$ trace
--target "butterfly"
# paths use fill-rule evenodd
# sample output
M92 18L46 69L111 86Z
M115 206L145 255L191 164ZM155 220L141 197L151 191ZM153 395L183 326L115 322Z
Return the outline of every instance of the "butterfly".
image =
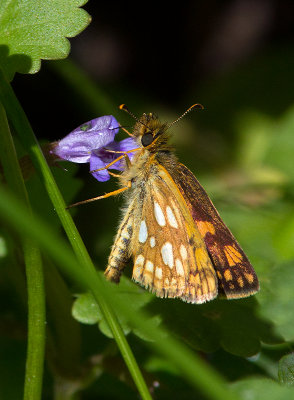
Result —
M122 219L110 254L105 274L108 280L118 283L122 273L129 261L133 259L133 268L132 279L140 285L154 293L157 297L177 298L189 303L200 304L214 299L220 294L229 299L243 298L255 294L259 289L259 283L255 272L247 257L228 228L223 221L203 188L189 169L178 161L169 142L170 138L170 127L192 109L200 105L196 104L188 109L183 115L171 124L161 123L154 113L145 113L139 118L135 117L124 104L121 109L126 111L136 119L133 132L129 133L135 140L138 145L131 163L127 152L119 157L125 159L125 167L119 178L121 189L109 194L110 195L125 191L125 206ZM104 168L110 168L112 163Z

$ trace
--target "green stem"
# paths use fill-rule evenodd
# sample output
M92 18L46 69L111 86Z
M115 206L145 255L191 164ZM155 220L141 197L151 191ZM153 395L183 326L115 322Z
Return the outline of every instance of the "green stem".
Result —
M74 379L79 376L80 372L81 352L81 334L80 330L81 326L76 320L72 318L71 312L72 304L72 295L52 261L48 257L44 259L44 268L45 284L47 296L48 319L49 321L47 333L47 361L53 371L59 375L61 382L63 377L66 379Z
M78 259L84 267L89 276L97 276L95 268L69 212L66 210L66 206L36 139L28 120L11 87L5 79L2 72L0 70L0 99L3 103L6 109L7 113L24 148L28 150L35 168L45 186L49 196ZM132 377L143 399L151 399L149 391L137 363L126 339L116 316L113 310L102 294L96 290L94 296L111 330ZM97 278L101 286L102 284L101 279Z
M24 400L41 400L43 372L45 339L45 296L42 265L41 255L35 241L23 234L22 239L22 244L26 269L27 286L28 296L28 339L25 380L24 395ZM19 166L16 153L7 120L5 110L0 102L0 120L1 158L5 177L8 184L25 205L28 213L32 214L28 197Z

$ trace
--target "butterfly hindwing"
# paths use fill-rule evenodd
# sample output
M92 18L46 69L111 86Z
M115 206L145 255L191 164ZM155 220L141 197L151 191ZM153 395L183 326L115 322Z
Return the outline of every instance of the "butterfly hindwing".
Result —
M176 169L172 175L175 182L184 197L192 217L206 245L216 271L219 281L219 290L224 292L227 298L237 298L246 297L259 291L259 283L255 272L247 257L230 231L223 222L208 196L191 171L182 164L177 164Z

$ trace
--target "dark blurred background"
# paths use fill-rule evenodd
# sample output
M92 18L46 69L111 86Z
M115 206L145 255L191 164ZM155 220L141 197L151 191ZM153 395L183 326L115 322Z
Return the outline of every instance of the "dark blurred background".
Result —
M92 24L77 37L71 40L71 57L97 84L115 104L126 103L134 112L157 111L161 106L174 111L177 116L194 102L202 102L207 109L200 121L220 130L230 129L228 122L239 107L246 107L272 114L282 113L293 100L294 86L293 72L294 62L294 2L290 0L235 0L222 2L209 0L177 2L173 5L167 2L149 1L145 3L131 2L103 2L89 1L84 7L92 17ZM90 114L79 100L50 67L50 62L44 61L40 73L29 77L18 75L14 81L14 87L33 125L38 131L38 136L51 140L59 138L86 120L101 114L97 108L97 115Z
M92 23L78 36L71 40L71 60L90 80L90 85L96 88L103 103L88 102L89 87L85 88L86 96L82 95L84 82L76 89L77 79L71 81L71 71L64 78L59 67L64 61L43 61L40 73L30 76L17 74L13 85L39 140L52 141L60 139L81 124L100 115L113 114L124 126L132 126L135 121L116 107L123 102L138 116L143 112L156 112L163 121L172 121L191 105L198 101L205 106L205 111L194 111L173 127L176 150L180 160L194 172L223 213L222 205L236 204L249 206L269 203L284 195L277 186L288 179L294 144L291 133L285 135L284 144L279 151L280 129L274 126L294 104L294 2L289 0L234 0L221 2L209 0L172 3L150 1L146 3L130 2L103 2L89 1L84 7L92 17ZM73 210L82 236L91 242L87 244L98 257L97 264L104 265L118 220L120 202L116 198L93 203ZM80 178L80 192L68 196L64 181L59 185L68 203L93 197L116 189L115 179L100 185L89 173L88 164L76 168L75 176ZM87 223L94 213L100 216L99 226L104 226L104 240L95 223ZM265 153L270 146L272 150L267 162L277 170L260 168L265 161ZM59 171L64 179L68 176L65 171ZM118 139L125 137L123 132ZM68 180L67 187L73 184Z

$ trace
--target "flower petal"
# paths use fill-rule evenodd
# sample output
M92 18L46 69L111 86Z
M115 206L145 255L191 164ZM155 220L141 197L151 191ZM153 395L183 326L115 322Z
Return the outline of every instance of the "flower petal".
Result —
M94 152L97 153L96 154L106 165L118 158L124 153L130 150L137 149L138 145L133 138L128 138L118 142L114 141L109 144L104 148ZM124 159L121 159L109 167L111 169L115 169L123 171L125 167L125 163ZM131 152L133 153L128 153L128 156L131 162L136 152ZM119 153L113 153L107 150L117 151Z
M128 138L127 138L118 142L118 150L121 151L125 152L131 150L136 149L139 147L136 141L131 137L130 137ZM129 157L132 158L135 154L135 152L131 153L129 153Z
M119 125L116 119L113 116L109 115L94 119L83 124L70 133L64 138L58 142L57 145L52 152L62 159L78 163L84 163L89 162L93 150L98 150L103 147L112 142L119 129Z
M101 160L99 156L98 156L94 153L93 152L90 158L90 171L95 170L100 168L105 167L106 164ZM104 182L110 179L110 176L107 170L105 169L103 170L91 173L94 178L101 182Z

